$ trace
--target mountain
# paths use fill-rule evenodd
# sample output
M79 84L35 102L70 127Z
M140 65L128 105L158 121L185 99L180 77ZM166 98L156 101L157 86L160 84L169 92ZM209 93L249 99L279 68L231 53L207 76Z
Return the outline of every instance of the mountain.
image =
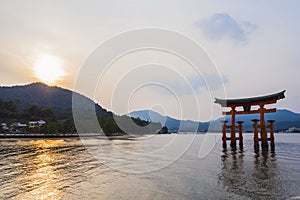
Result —
M41 83L34 83L22 86L0 87L0 99L7 101L13 101L22 109L27 106L32 104L37 105L43 108L50 108L54 113L57 120L72 118L72 97L73 91L72 91L55 86L51 86ZM180 120L167 116L160 115L160 114L153 111L145 110L135 111L128 114L129 116L142 119L143 120L155 122L160 122L164 126L168 127L169 131L174 132L180 131L181 132L192 132L197 131L201 132L210 131L221 131L221 117L220 119L208 122L199 122L187 120ZM278 131L285 130L291 127L300 127L300 114L287 110L279 110L275 113L269 113L265 114L266 121L270 119L275 120L275 129ZM259 119L259 114L255 114L251 115L237 115L237 121L244 121L243 128L250 131L253 129L251 119ZM98 117L107 116L112 116L113 114L92 101L92 100L80 94L76 93L78 95L84 100L95 104L96 112ZM226 120L228 120L230 125L230 116L226 116Z
M221 132L221 122L224 118L224 117L208 122L200 122L185 120L180 120L176 119L166 116L160 115L159 113L149 110L141 110L139 111L135 111L128 114L129 116L142 119L143 120L154 122L160 122L164 127L164 125L168 127L170 131L175 132L179 131L184 132L194 131L196 130L200 132L204 132L208 130L214 132ZM300 113L295 113L291 111L283 109L278 109L276 113L265 113L265 120L275 120L275 131L284 131L291 127L300 127ZM244 121L243 127L244 131L253 131L253 125L251 121L253 119L259 119L259 114L253 114L251 115L237 115L236 121ZM232 117L226 116L225 118L228 122L229 125Z
M300 114L298 113L293 112L289 110L283 109L278 109L277 112L273 113L266 113L265 116L265 120L275 120L275 129L278 131L286 130L290 127L300 127ZM253 114L251 115L237 115L236 120L239 121L244 121L243 127L247 130L251 130L253 129L252 125L254 124L250 121L253 119L258 119L259 121L260 117L259 114ZM226 116L226 119L230 124L231 118L230 116Z
M161 123L163 127L164 126L167 126L170 132L189 132L202 131L206 131L208 128L209 123L207 122L199 122L188 120L179 120L168 116L164 116L158 113L151 110L142 110L138 111L134 111L128 114L128 116L136 118L139 118L146 121L157 122Z
M82 95L72 91L55 86L51 86L41 83L33 83L22 86L0 87L0 122L11 125L20 121L26 123L31 120L37 120L41 119L46 120L46 124L43 128L43 133L55 134L58 133L103 133L107 135L139 134L156 133L161 129L161 123L151 123L151 125L146 121L138 119L130 118L127 116L118 116L106 110L92 100ZM37 133L41 129L28 129L21 130L25 133ZM89 114L93 114L94 108L98 119L91 118ZM77 121L76 126L73 120L73 114L77 115ZM0 125L0 132L6 131ZM76 100L75 102L72 101L75 94Z
M49 86L45 84L41 83L32 83L27 85L22 86L0 87L0 99L3 99L5 101L13 101L17 102L18 106L22 108L28 105L34 104L45 108L51 108L55 115L58 120L63 119L68 119L72 117L72 96L73 92L67 89L65 89L55 86ZM109 116L113 114L107 111L99 105L95 104L97 116ZM84 99L88 101L92 101L92 100L77 93L75 93Z

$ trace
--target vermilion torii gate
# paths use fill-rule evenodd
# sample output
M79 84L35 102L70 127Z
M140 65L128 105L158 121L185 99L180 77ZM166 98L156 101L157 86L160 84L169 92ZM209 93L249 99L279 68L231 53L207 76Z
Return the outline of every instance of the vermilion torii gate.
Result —
M226 125L227 121L223 121L223 126L222 130L223 134L222 138L223 144L223 148L227 148L226 140L231 140L230 145L232 148L236 148L236 141L238 138L240 148L243 148L242 121L238 121L236 126L236 115L243 114L260 114L260 119L252 119L254 130L254 145L255 149L259 149L259 141L261 141L261 147L264 149L268 148L268 140L271 144L271 148L275 148L274 139L274 120L268 120L269 124L270 125L266 125L264 114L267 113L276 112L276 108L267 109L263 107L268 104L275 104L279 100L285 98L284 94L285 90L278 93L272 94L271 95L239 99L222 99L216 98L214 102L219 104L223 107L228 107L232 109L226 112L222 112L223 115L231 115L231 125ZM228 127L230 130L230 137L226 137L226 130ZM254 110L250 110L252 106L258 106L259 108ZM270 138L268 138L267 129L270 129ZM239 136L236 138L236 129L238 129ZM242 107L244 110L236 110L237 107ZM260 129L260 139L258 133L258 129ZM260 121L260 124L257 123Z

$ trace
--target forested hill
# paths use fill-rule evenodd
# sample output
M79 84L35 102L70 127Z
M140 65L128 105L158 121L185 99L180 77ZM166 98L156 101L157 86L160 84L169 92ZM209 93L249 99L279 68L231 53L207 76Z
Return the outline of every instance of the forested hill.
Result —
M64 133L73 133L78 132L73 120L72 103L72 91L55 86L50 86L40 83L33 83L24 86L0 87L0 123L5 126L0 128L0 132L7 132L16 133L16 131L23 133L45 133L49 134ZM81 105L85 111L84 104L95 105L98 122L103 132L107 135L120 134L124 134L128 133L133 134L140 134L144 132L139 131L143 129L145 133L157 133L161 128L161 123L155 123L148 126L149 122L138 119L130 118L137 126L131 126L131 123L125 123L131 120L128 116L119 116L107 111L90 99L80 94L76 93L83 105L80 104L79 107L75 107L81 111ZM90 126L91 121L83 119L83 125L78 131L82 133L93 133L99 131ZM30 128L29 121L35 121L38 120L45 120L46 124L37 128ZM26 124L26 128L16 128L19 130L13 130L11 127L15 126L14 123L20 123ZM119 121L123 127L123 129L120 128L115 119ZM126 128L126 132L122 130Z
M60 120L61 119L68 119L72 117L72 91L55 86L49 86L45 84L41 83L33 83L28 85L20 86L4 87L0 87L0 99L3 99L5 101L14 101L21 109L25 106L30 105L37 105L41 107L47 108L51 108L55 115L56 119ZM97 104L95 104L96 110L98 117L107 116L111 116L112 114ZM92 101L86 97L81 96L87 100Z

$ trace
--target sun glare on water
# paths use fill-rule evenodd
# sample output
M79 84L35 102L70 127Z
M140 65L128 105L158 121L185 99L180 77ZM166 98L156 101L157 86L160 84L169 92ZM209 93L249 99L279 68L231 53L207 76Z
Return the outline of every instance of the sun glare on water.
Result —
M40 81L51 84L60 79L65 73L62 67L62 61L57 57L51 55L45 54L43 54L38 57L34 66L33 67L33 68L35 75Z

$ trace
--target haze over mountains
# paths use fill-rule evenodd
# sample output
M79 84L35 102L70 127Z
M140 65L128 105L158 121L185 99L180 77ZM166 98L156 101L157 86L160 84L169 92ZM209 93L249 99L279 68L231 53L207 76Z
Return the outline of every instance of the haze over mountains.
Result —
M221 120L224 120L224 118L221 118L207 122L199 122L187 120L179 120L168 116L164 116L156 112L149 110L142 110L138 111L135 111L128 114L129 116L137 118L144 120L155 122L160 122L164 127L164 125L168 127L170 131L177 132L177 131L182 132L192 132L196 130L199 132L206 132L207 130L215 132L216 130L217 132L221 131ZM300 114L288 110L282 109L278 109L276 113L269 113L265 114L266 120L275 120L275 131L284 131L291 127L300 127ZM259 114L254 114L252 115L237 115L237 121L244 121L243 127L244 131L253 131L253 125L251 121L253 119L259 119ZM231 122L230 116L226 116L225 118L228 122L229 125Z
M52 109L57 119L68 119L72 118L72 91L55 86L51 86L41 83L34 83L22 86L0 87L0 98L6 101L16 101L20 107L22 107L31 104L39 105L39 106ZM174 132L193 132L219 131L221 130L220 121L225 118L222 118L208 122L199 122L188 120L179 120L168 116L164 116L156 112L147 110L141 110L129 113L128 115L135 118L139 118L147 121L158 122L168 127L169 131ZM271 119L276 121L275 126L276 131L284 131L291 127L300 127L300 114L287 110L278 109L276 113L266 113L266 121ZM238 115L236 120L244 121L243 128L248 131L252 131L252 124L251 119L259 119L259 114L254 114L252 115ZM98 117L105 116L112 116L113 114L95 103L96 112ZM230 117L226 115L226 120L228 120L230 125ZM86 100L94 102L90 99L81 95Z

